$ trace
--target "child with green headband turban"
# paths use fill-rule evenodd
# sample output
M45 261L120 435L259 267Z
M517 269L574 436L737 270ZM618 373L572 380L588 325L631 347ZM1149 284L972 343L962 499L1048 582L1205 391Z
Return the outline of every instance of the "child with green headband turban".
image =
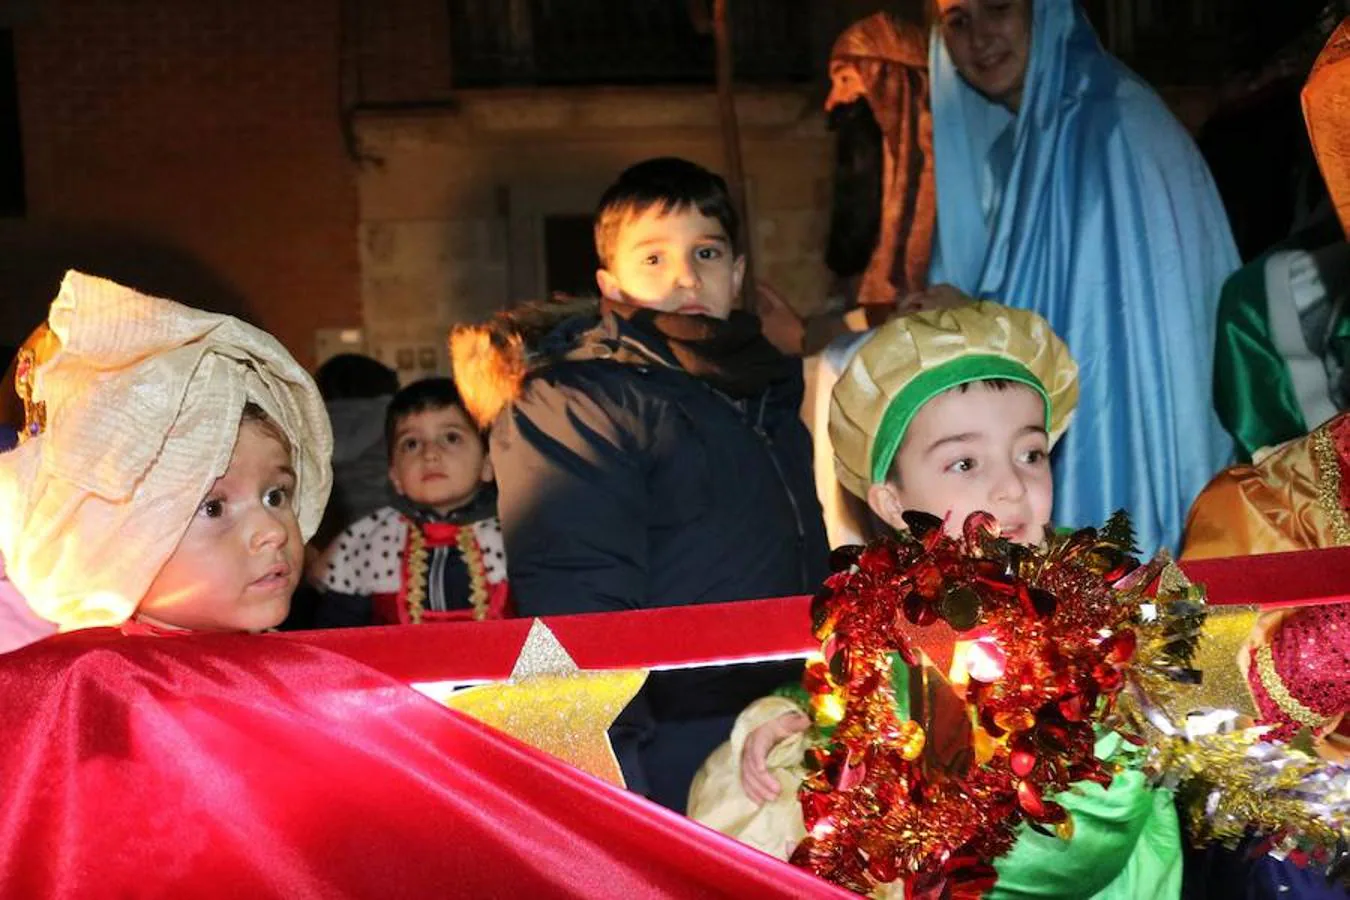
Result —
M1078 398L1077 367L1067 348L1039 315L986 302L896 318L875 331L858 349L833 389L829 429L839 481L891 528L904 529L901 513L908 508L943 517L954 534L971 512L993 513L1009 540L1038 544L1049 521L1052 493L1048 452L1067 427Z
M1078 398L1077 366L1065 345L1040 315L987 302L897 317L872 333L856 351L833 390L829 426L838 480L884 523L901 531L906 509L938 515L955 534L971 512L990 512L1009 541L1040 544L1049 525L1053 496L1049 452L1068 426ZM1181 855L1178 821L1168 792L1150 790L1141 772L1125 767L1107 790L1089 783L1055 798L1072 812L1076 830L1071 840L1037 834L1024 825L1011 852L995 862L999 877L990 897L1175 898L1180 893ZM795 793L806 773L802 765L810 722L798 697L774 696L755 701L738 719L730 741L716 751L696 776L690 795L689 816L784 860L805 833ZM895 668L896 696L908 706L911 697L925 698L936 759L946 759L966 738L960 716L943 715L935 678L899 663ZM1127 762L1119 738L1112 733L1098 741L1097 755Z

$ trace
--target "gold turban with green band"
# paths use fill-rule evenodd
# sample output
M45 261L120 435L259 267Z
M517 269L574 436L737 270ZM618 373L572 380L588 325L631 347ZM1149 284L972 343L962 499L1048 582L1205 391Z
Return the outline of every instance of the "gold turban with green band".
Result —
M833 390L829 426L838 477L848 490L864 500L871 484L884 482L910 422L923 405L946 390L975 381L1001 379L1026 384L1045 399L1047 431L1052 445L1066 430L1078 399L1078 367L1065 345L1040 315L987 301L896 317L877 329L858 348Z
M257 404L286 436L297 475L295 505L302 533L307 540L317 527L331 488L331 431L324 405L311 377L273 337L232 317L200 311L74 271L67 273L47 320L60 349L32 373L33 399L45 407L45 429L0 459L0 548L11 580L38 614L66 630L119 624L129 617L187 529L203 497L229 466L245 402Z

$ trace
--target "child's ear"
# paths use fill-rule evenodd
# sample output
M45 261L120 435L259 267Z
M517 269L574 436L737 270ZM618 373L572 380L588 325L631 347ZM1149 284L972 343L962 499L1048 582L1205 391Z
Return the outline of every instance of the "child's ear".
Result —
M395 467L391 464L388 471L389 480L395 492L400 495L404 494L403 485Z
M622 291L616 278L605 267L596 270L596 279L602 297L613 302L619 302L623 301Z
M495 479L495 472L490 455L485 452L479 480L484 484L493 482Z
M743 253L736 256L733 266L733 298L740 298L746 267L746 259ZM749 308L753 311L754 307L750 306Z
M903 518L905 508L900 498L898 490L890 481L871 485L868 490L867 503L872 512L888 525L898 531L906 530L907 526Z

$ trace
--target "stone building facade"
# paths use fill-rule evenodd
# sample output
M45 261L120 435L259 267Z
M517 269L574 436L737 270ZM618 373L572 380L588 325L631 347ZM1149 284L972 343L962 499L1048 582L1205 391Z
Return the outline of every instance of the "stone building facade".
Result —
M725 156L712 81L684 64L667 83L651 70L628 85L606 86L582 78L601 53L632 48L621 23L608 43L564 45L577 65L542 61L541 36L613 0L198 0L29 0L0 12L12 36L27 209L0 222L0 343L17 343L41 318L63 268L76 266L195 304L245 316L274 332L308 365L343 349L366 350L399 367L405 377L445 369L444 333L456 322L480 318L509 304L588 286L586 221L601 190L623 167L648 156L673 153L725 170ZM883 6L908 16L922 15L923 0L734 0L745 65L736 97L748 191L748 244L756 272L805 313L823 304L830 282L823 261L833 140L820 111L829 45L843 25ZM465 47L491 55L495 47L464 44L473 17L503 17L515 37L503 43L502 77L465 69ZM667 0L670 15L691 13L685 41L699 41L699 0ZM1200 122L1208 107L1204 94L1175 94L1186 121ZM1109 18L1103 27L1109 42L1126 44L1136 24Z

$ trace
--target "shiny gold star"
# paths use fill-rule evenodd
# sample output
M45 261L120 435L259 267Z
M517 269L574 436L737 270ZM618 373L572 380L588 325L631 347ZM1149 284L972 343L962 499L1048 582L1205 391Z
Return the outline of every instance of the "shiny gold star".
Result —
M581 671L543 621L535 619L508 681L461 690L443 699L451 707L597 777L623 787L624 780L606 731L643 684L648 674L643 670Z
M1176 688L1173 702L1167 704L1174 720L1181 723L1189 713L1225 709L1232 710L1249 719L1256 716L1257 711L1246 682L1237 664L1239 648L1251 632L1260 613L1259 607L1242 605L1209 605L1192 663L1202 674L1201 684ZM1182 593L1191 588L1191 583L1174 563L1169 563L1160 577L1159 595Z
M1231 709L1248 718L1255 718L1256 712L1255 703L1237 662L1239 648L1251 632L1260 613L1259 608L1251 606L1210 606L1193 662L1194 667L1202 672L1202 682L1177 693L1187 708L1182 713L1205 709Z

